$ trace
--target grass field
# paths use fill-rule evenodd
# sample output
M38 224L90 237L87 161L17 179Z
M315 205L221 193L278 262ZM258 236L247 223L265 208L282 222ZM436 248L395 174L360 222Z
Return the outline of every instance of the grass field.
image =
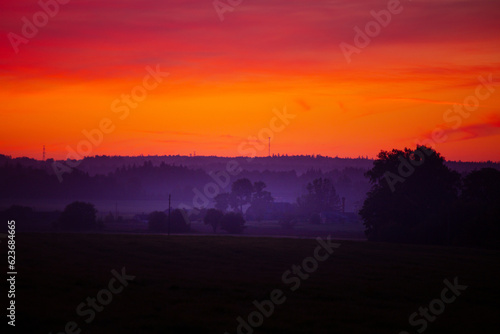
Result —
M427 307L432 300L439 297L444 287L443 280L458 277L458 282L469 287L433 321L428 323L425 333L499 333L500 252L472 249L399 245L349 241L338 241L340 247L293 291L282 280L283 273L313 254L318 243L313 239L297 239L208 236L170 236L90 234L19 234L16 238L17 263L16 303L16 333L61 333L68 322L74 321L77 327L68 329L70 333L116 333L237 333L237 317L247 318L256 308L251 302L268 299L273 289L282 289L286 299L253 333L399 333L404 330L415 334L420 327L411 327L407 318L421 306ZM89 317L77 315L76 308L89 297L95 297L101 289L106 289L113 275L110 270L120 271L124 266L127 274L135 276L122 291L112 296L112 301L87 324ZM6 249L2 242L2 255Z

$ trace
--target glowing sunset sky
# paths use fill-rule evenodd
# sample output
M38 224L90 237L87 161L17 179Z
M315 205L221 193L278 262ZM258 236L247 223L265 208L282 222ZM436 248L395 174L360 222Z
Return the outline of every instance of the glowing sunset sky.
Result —
M1 70L2 130L0 134L0 154L41 158L42 145L46 145L48 157L62 159L85 138L81 131L96 129L103 119L109 119L114 129L103 135L102 143L93 146L90 155L189 154L195 151L199 155L241 155L238 149L250 136L257 137L262 128L269 128L274 108L296 115L282 131L273 135L273 154L315 154L356 157L360 155L373 157L382 149L402 148L432 137L433 130L442 139L433 146L449 160L500 160L500 84L479 87L481 77L500 82L500 0L422 0L402 1L390 22L371 38L369 45L350 55L350 64L341 50L341 42L355 46L355 25L364 30L367 23L374 20L370 12L388 9L388 1L318 0L245 0L231 11L225 11L222 22L211 0L69 1L32 37L12 45L13 33L23 38L23 16L33 23L33 17L41 8L36 0L8 0L1 3ZM142 84L148 67L170 73L125 117L112 106L113 102ZM473 111L454 112L452 105L480 101ZM256 154L267 155L267 148Z

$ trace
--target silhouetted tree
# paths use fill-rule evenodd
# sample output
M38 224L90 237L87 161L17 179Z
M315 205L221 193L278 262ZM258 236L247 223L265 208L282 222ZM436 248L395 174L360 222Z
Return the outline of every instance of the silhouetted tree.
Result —
M256 181L253 186L253 194L251 202L251 209L254 214L257 221L261 221L266 211L270 206L274 200L270 192L263 190L266 188L266 184L261 181Z
M75 231L92 230L98 228L97 224L96 215L97 211L93 204L84 202L76 201L66 206L60 217L58 222L57 227L62 230L71 230Z
M238 234L243 232L244 228L245 221L242 214L238 212L229 212L225 214L224 215L221 220L221 229L222 229L230 233Z
M256 181L258 182L254 182L253 187L253 192L255 192L257 194L262 193L267 186L264 182L260 181Z
M448 209L457 198L460 177L458 173L450 170L444 163L444 158L430 147L418 146L414 151L407 148L403 150L381 151L375 161L372 169L366 173L372 185L360 213L366 228L365 232L370 240L398 242L436 243L444 243L448 236L450 218Z
M307 189L308 193L298 198L297 203L303 215L312 218L312 214L319 214L325 212L340 211L340 200L335 188L331 180L326 178L317 178L307 185ZM315 219L310 219L311 222L318 222L317 218Z
M241 214L243 211L243 205L249 204L251 200L251 196L253 192L253 186L250 180L246 178L242 178L244 179L239 179L235 181L232 185L231 194L231 199L232 201L231 206L238 210Z
M485 168L478 171L474 171L464 177L462 185L462 192L459 200L453 210L452 227L452 241L454 245L471 246L482 246L490 248L500 248L500 171L490 168Z
M231 195L228 193L220 193L214 198L215 202L215 208L223 212L225 212L229 206L231 201L230 198Z
M211 225L214 233L216 233L217 228L218 228L221 223L222 218L224 214L221 210L215 209L208 209L206 214L203 220L206 225Z
M464 177L461 198L466 201L479 201L487 205L493 204L497 203L500 198L500 171L492 168L484 168L478 171L473 171Z

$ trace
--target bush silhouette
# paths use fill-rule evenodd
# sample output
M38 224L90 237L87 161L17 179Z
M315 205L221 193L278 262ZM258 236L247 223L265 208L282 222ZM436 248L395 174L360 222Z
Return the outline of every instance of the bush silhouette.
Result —
M221 221L224 215L222 211L221 210L213 209L209 209L206 214L203 220L206 225L211 225L214 233L216 233L217 228L221 225Z
M76 201L66 206L59 219L57 226L58 229L65 230L80 231L97 229L98 225L97 224L96 215L97 211L93 204L89 203Z

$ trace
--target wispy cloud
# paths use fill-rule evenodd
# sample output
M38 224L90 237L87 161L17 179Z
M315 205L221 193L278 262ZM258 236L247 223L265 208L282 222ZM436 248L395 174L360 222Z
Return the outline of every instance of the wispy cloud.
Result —
M446 138L445 142L457 142L470 140L472 139L496 136L500 135L500 123L494 123L486 122L484 123L476 123L462 126L456 129L447 128L443 128L443 133L441 138ZM422 134L422 138L432 138L432 131Z

